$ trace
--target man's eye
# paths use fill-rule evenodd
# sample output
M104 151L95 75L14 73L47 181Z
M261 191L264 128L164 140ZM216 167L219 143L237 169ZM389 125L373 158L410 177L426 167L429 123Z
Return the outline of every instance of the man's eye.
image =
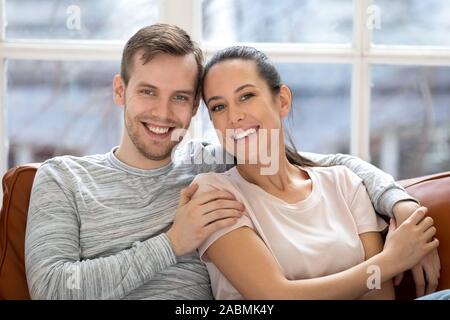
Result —
M223 104L218 104L220 105L214 105L211 109L210 108L211 112L216 112L221 110L225 107L224 106Z
M153 90L147 89L142 89L140 92L141 94L146 95L154 95L154 94Z
M252 93L249 93L245 94L240 97L240 101L245 101L253 97L255 95Z
M186 96L182 95L176 95L175 98L176 100L183 101L187 101L190 99Z

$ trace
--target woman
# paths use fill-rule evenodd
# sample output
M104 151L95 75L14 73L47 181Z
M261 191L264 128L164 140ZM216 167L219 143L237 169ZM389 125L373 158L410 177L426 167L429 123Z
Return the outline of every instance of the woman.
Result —
M296 151L285 146L282 119L290 113L292 98L289 88L281 82L278 72L263 53L249 47L230 47L219 52L206 64L203 82L203 98L223 147L236 158L237 166L222 174L215 173L201 174L193 181L200 186L194 197L211 190L227 190L246 206L245 214L232 225L215 233L198 250L210 273L213 292L216 299L346 299L368 298L395 299L391 278L411 267L438 245L438 240L433 238L436 231L431 218L425 218L425 207L418 210L398 228L391 222L384 250L380 232L387 226L375 213L361 180L349 170L342 166L319 167L299 156ZM276 167L275 172L261 174L269 167ZM264 161L269 154L271 162Z

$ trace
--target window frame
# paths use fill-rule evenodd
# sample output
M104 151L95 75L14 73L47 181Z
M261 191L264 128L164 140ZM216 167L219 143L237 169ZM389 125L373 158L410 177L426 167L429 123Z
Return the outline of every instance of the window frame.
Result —
M373 0L353 0L353 27L351 43L345 44L263 43L241 43L255 46L267 53L274 62L337 64L347 64L352 66L351 87L351 110L350 153L370 162L370 127L371 73L372 66L381 64L387 65L434 66L450 66L450 47L379 45L371 43L371 31L366 25L368 17L368 9ZM68 41L58 40L45 41L41 40L6 40L5 35L5 0L0 0L0 89L1 93L0 106L0 175L3 176L7 169L8 150L7 119L5 103L6 85L6 59L78 61L87 60L107 61L112 60L120 60L124 41L72 40ZM174 23L186 30L201 46L205 50L207 58L221 48L219 45L201 41L202 19L201 0L159 0L159 22ZM199 137L201 133L201 124L193 121L191 128L191 136Z

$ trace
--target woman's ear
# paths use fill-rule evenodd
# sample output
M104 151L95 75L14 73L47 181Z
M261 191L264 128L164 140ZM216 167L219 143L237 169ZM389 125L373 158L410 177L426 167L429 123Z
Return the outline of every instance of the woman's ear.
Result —
M279 96L280 98L280 115L282 118L287 116L289 113L291 109L292 105L292 95L291 91L287 85L281 85L280 90Z
M126 87L124 82L122 78L119 74L114 75L113 84L113 95L114 103L117 105L121 106L125 105L125 89Z

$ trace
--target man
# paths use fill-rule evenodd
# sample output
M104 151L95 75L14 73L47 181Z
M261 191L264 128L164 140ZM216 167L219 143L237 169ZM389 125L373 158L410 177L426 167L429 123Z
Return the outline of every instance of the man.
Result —
M37 172L31 196L26 238L26 270L31 297L37 299L208 299L212 297L206 268L199 260L196 248L215 230L232 223L243 211L243 206L228 193L216 192L191 201L190 197L195 193L197 186L187 187L198 173L214 170L223 171L227 169L226 164L212 163L218 147L192 140L183 148L171 155L178 142L170 139L175 130L188 128L192 117L197 111L199 100L199 84L202 72L202 52L182 29L170 25L158 24L141 29L127 43L123 52L121 74L114 77L114 99L116 104L124 107L125 128L120 145L107 154L82 157L56 157L45 162ZM394 211L398 224L419 207L389 176L359 159L344 155L323 156L309 154L320 164L344 164L362 177L378 212L389 215ZM433 284L438 276L438 259L436 254L423 263L428 278ZM423 277L423 268L418 266L419 270Z

